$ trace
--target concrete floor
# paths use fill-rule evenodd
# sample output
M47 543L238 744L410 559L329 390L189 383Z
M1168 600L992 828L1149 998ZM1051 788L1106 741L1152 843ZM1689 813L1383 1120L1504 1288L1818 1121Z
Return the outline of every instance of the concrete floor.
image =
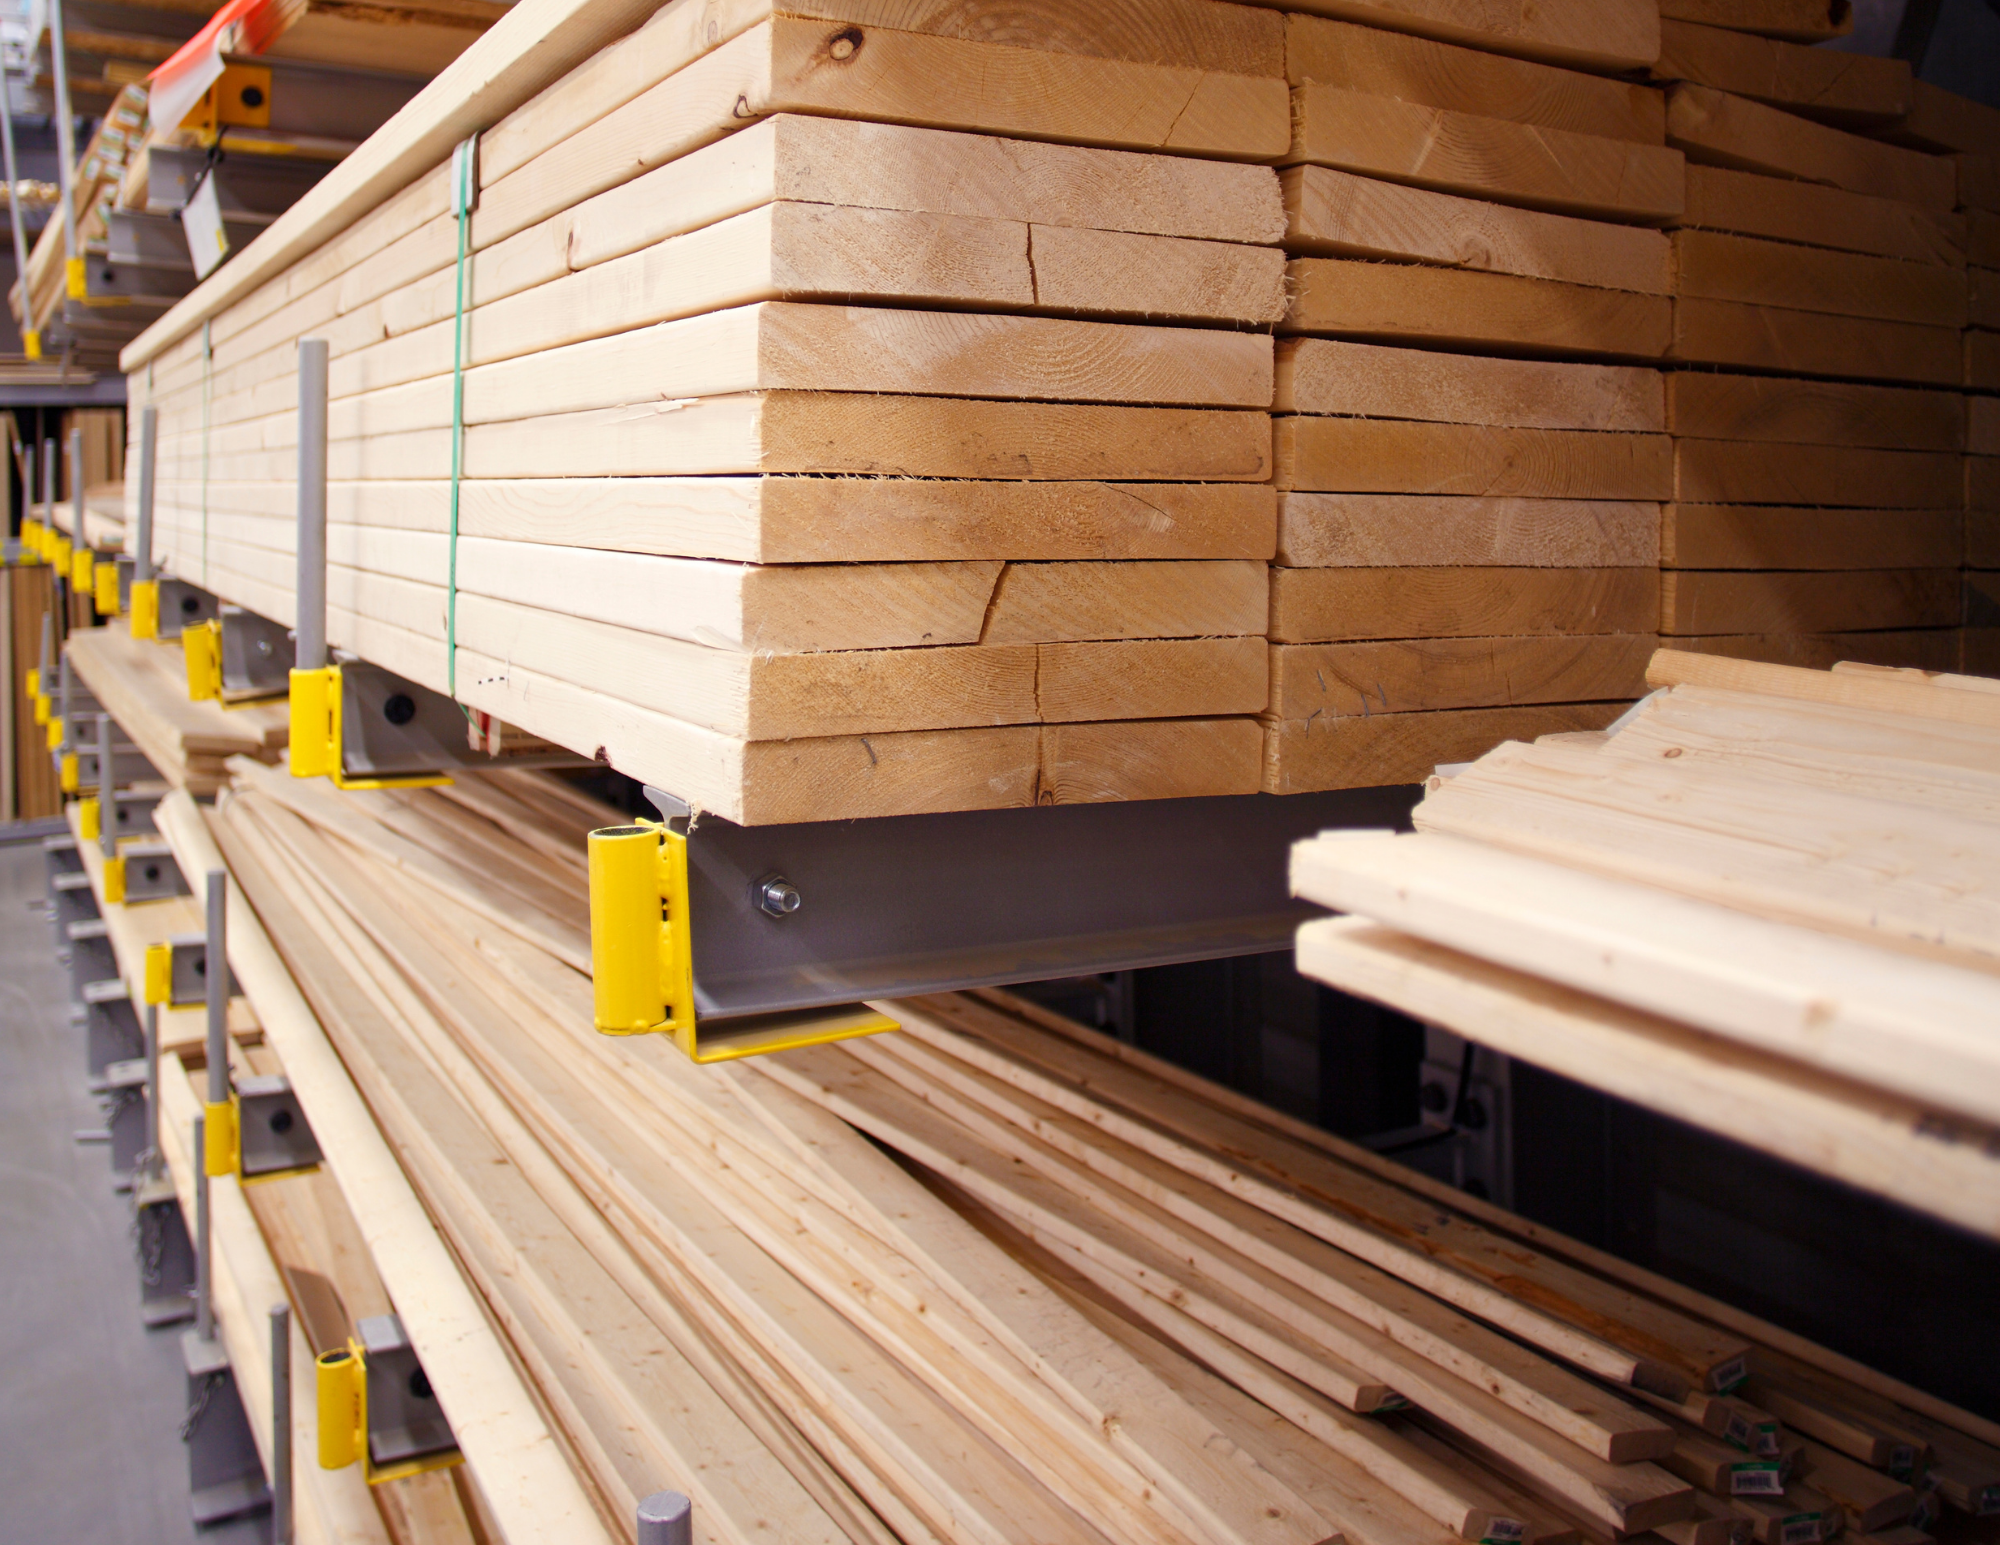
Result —
M101 1126L102 1115L87 1089L82 1036L66 1018L67 979L54 958L51 929L40 908L47 889L39 842L0 846L0 1065L8 1075L0 1085L0 1545L245 1545L268 1538L267 1519L240 1520L197 1532L189 1520L186 1452L177 1434L186 1395L176 1327L148 1333L138 1319L139 1289L129 1203L111 1189L107 1147L75 1143L76 1130Z

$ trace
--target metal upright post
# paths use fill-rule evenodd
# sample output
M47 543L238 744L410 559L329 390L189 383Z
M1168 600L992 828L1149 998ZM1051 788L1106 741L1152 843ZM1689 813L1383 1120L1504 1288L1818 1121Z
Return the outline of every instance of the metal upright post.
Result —
M101 855L107 859L116 857L117 802L112 734L112 719L109 714L101 713L96 716L96 739L98 754L99 845Z
M77 743L72 715L73 687L73 670L69 656L65 650L59 655L58 676L58 698L57 707L60 726L60 742L57 754L60 766L60 754L75 751ZM58 599L62 592L57 588Z
M292 1390L289 1304L281 1303L270 1307L270 1350L272 1374L272 1420L271 1455L272 1545L293 1545L292 1452Z
M228 1054L227 1015L230 981L226 950L226 870L218 868L208 871L206 883L206 1043L208 1106L227 1107L231 1092Z
M192 1123L193 1143L192 1147L195 1188L196 1315L195 1336L202 1342L213 1341L214 1323L211 1296L212 1282L209 1192L209 1179L203 1157L206 1144L206 1123L204 1115L196 1114Z
M159 1050L158 1005L149 1002L143 1005L142 1011L146 1068L145 1097L146 1101L145 1142L141 1180L150 1182L161 1174L159 1078Z
M71 482L71 496L73 525L72 544L74 550L81 551L88 545L84 527L85 506L83 464L83 430L74 427L70 432L68 446L68 469Z
M152 559L158 414L157 407L147 406L142 410L138 478L138 504L133 576L134 583L151 581L153 577Z
M21 459L23 520L32 519L35 506L35 486L36 452L32 441L23 441Z
M44 611L42 618L38 684L43 695L49 691L52 660L55 652L54 643L54 616L52 611Z
M299 343L299 434L295 670L321 670L329 663L326 633L326 530L328 347L326 339L306 338Z
M79 274L74 266L81 256L74 199L74 177L76 169L76 154L67 62L62 0L49 0L47 25L50 39L51 67L55 98L59 184L65 246L66 278L71 294L77 294Z
M10 219L17 274L24 276L28 273L29 250L25 234L25 219L19 200L20 184L11 118L11 83L4 74L0 74L0 150L4 150L4 169L9 188ZM39 336L34 326L34 315L24 287L22 334L27 358L32 361L40 358ZM32 502L32 473L24 496Z
M646 1498L639 1506L637 1516L637 1545L692 1545L691 1502L687 1495L674 1491L662 1491Z
M42 489L42 501L45 524L53 530L53 510L56 499L56 487L57 443L54 437L46 437L43 442Z

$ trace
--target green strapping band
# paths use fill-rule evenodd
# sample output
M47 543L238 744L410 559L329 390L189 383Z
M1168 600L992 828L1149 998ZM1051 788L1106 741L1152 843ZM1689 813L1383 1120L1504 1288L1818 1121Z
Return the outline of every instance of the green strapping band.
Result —
M459 144L454 153L451 177L453 208L457 218L457 242L448 535L447 614L446 642L448 695L456 701L456 584L462 468L464 357L469 219L477 198L477 134Z

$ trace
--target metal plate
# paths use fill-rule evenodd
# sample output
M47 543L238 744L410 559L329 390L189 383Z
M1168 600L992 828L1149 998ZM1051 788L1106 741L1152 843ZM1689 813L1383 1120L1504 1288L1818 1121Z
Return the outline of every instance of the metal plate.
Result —
M184 580L161 577L159 581L158 635L161 640L178 639L185 627L210 621L218 615L219 602L213 595Z
M748 828L703 816L690 834L689 857L697 1012L707 1019L1288 949L1295 926L1317 910L1291 899L1287 883L1290 844L1323 828L1406 827L1421 788L1410 786L1279 797L1262 795L1048 807ZM755 893L775 878L788 882L801 896L797 911L777 918L758 908Z
M222 687L226 696L282 694L288 690L289 674L295 659L294 642L287 627L239 607L225 604L220 608L222 657Z

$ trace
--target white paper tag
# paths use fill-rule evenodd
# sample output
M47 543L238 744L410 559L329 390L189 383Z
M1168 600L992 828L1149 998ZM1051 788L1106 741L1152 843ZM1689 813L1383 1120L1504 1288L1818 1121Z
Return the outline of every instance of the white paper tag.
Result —
M1784 1520L1781 1526L1778 1545L1815 1545L1821 1536L1822 1516L1816 1512L1791 1516Z
M205 279L228 255L229 245L221 214L212 165L203 174L180 214L190 253L198 279Z
M1761 1462L1732 1465L1729 1474L1731 1495L1759 1495L1764 1496L1783 1495L1784 1481L1779 1465Z

